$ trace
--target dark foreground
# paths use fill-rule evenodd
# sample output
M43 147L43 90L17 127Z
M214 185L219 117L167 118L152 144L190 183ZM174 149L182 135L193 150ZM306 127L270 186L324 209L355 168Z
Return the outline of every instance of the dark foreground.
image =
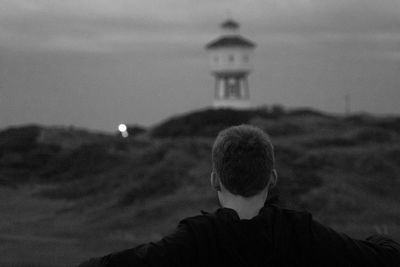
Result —
M309 111L286 112L282 110L266 111L255 112L205 111L179 116L145 131L135 137L123 139L116 136L76 129L46 128L35 126L6 129L0 132L0 253L0 265L19 267L72 266L88 258L135 246L140 243L155 240L174 229L180 219L198 214L200 209L212 211L217 207L216 199L208 184L210 168L210 152L213 139L218 130L232 124L249 123L267 130L271 135L276 147L279 177L278 187L274 193L289 207L310 210L318 220L354 237L363 238L378 231L387 232L396 239L400 240L400 124L400 118L378 118L369 116L337 117Z

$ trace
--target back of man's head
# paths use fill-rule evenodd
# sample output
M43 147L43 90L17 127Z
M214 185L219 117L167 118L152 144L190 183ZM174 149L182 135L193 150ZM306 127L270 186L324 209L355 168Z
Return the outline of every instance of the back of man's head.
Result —
M219 178L223 186L231 193L235 195L239 195L245 197L250 197L255 195L262 191L267 185L271 176L274 166L274 156L273 147L267 134L258 128L247 125L241 125L228 128L219 133L214 143L212 151L212 156L213 170Z

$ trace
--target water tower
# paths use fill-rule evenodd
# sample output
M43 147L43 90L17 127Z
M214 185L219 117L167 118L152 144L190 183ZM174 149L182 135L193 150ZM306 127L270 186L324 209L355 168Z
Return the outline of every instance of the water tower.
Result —
M209 54L212 75L215 77L215 85L214 108L229 108L244 109L250 107L250 94L247 78L252 68L251 64L253 51L256 45L251 41L243 37L239 33L240 24L230 18L221 24L222 33L220 37L212 41L205 46Z

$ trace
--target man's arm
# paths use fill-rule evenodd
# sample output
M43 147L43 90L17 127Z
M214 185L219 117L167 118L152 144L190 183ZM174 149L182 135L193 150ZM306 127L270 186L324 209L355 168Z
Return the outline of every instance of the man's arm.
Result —
M328 227L326 227L317 222L313 221L311 223L312 245L314 253L313 257L318 263L325 262L325 266L339 264L341 264L336 266L400 266L400 244L389 238L381 235L376 235L371 237L366 240L361 240L353 239L344 234L338 233Z
M141 245L137 247L119 252L118 252L99 258L92 259L79 265L79 267L123 267L127 266L131 267L136 266L193 266L196 261L197 255L195 241L188 225L184 223L180 223L174 233L165 237L159 241Z

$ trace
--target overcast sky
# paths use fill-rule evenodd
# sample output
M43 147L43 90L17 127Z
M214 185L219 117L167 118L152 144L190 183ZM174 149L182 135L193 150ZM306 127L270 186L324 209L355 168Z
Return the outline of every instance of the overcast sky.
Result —
M73 125L112 132L120 122L152 125L172 115L211 105L213 96L213 79L209 72L207 56L203 46L219 34L219 24L228 14L241 23L241 33L258 44L255 54L255 68L249 79L251 98L254 105L279 104L289 107L311 107L330 112L343 113L345 94L351 94L353 111L400 114L400 0L173 0L0 0L0 128L27 123L37 123L47 125Z

